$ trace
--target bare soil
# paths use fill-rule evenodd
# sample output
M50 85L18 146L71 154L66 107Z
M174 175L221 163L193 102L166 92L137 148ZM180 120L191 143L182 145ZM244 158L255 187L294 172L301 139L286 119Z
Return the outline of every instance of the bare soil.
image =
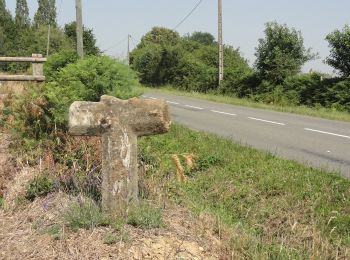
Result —
M62 221L62 215L70 201L76 199L63 193L57 193L37 200L30 204L17 206L17 209L8 211L0 210L0 259L226 259L221 253L221 241L212 233L211 228L206 226L205 222L195 218L186 210L178 207L165 209L164 219L167 226L163 229L143 230L126 225L119 232L110 227L102 227L89 230L81 230L74 232L66 228ZM49 234L48 230L54 226L59 226L61 237L57 238ZM112 234L116 237L116 241L109 245L105 243L106 234Z

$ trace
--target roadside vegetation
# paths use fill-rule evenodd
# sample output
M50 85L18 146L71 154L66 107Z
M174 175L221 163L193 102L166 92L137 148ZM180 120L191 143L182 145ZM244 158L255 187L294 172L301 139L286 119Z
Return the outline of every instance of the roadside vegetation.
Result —
M335 174L303 166L295 162L280 159L271 154L258 151L235 144L229 140L205 133L193 131L179 125L173 125L170 133L162 136L141 138L140 147L140 159L147 165L146 182L149 187L159 187L174 202L190 208L200 216L210 214L214 220L216 232L227 244L228 255L250 259L345 259L350 257L350 199L350 182ZM185 182L179 182L176 177L179 167L175 167L173 160L174 155L178 156L185 175ZM188 167L188 158L191 158L193 165Z
M152 92L167 93L176 95L189 97L201 99L216 102L234 105L243 106L262 109L272 110L281 112L285 112L316 117L333 120L347 121L350 122L350 113L332 108L328 108L320 106L309 107L304 105L300 106L294 105L286 105L260 102L247 98L238 98L234 96L218 94L214 93L204 93L193 91L188 91L180 90L175 87L168 85L160 87L155 88L147 87L143 87L140 89L144 92Z
M350 87L349 72L350 62L349 55L350 31L348 26L330 33L326 38L330 47L330 55L325 62L334 68L338 73L338 77L312 71L308 73L301 73L302 66L308 61L319 58L317 53L313 53L311 49L304 46L304 42L301 32L275 22L265 24L264 38L260 39L255 53L256 59L252 68L248 62L241 54L238 48L226 45L224 49L225 71L224 81L219 85L217 80L218 70L217 44L214 37L210 33L196 32L182 37L176 32L166 28L156 27L142 37L141 42L132 53L130 60L132 68L139 72L141 81L144 85L154 88L169 85L181 91L206 93L239 99L244 99L243 104L265 104L279 110L282 106L288 111L297 111L316 116L320 115L327 118L341 119L350 112ZM339 112L339 116L332 116ZM327 113L326 110L335 112Z

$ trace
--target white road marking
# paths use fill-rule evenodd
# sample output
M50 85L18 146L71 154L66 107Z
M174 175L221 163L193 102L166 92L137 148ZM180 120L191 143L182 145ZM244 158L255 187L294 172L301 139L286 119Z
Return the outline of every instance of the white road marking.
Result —
M157 100L157 98L153 97L149 97L150 99Z
M248 117L249 119L259 121L273 124L285 126L287 124L272 121L261 119L252 117Z
M204 108L192 106L190 105L185 105L185 107L194 108L194 109L203 110Z
M211 111L211 112L221 114L233 116L236 116L236 114L229 113L220 111L212 110Z
M167 103L177 105L179 105L179 103L170 101L167 101Z
M314 132L325 134L331 135L334 136L346 138L350 139L350 136L343 135L329 132L322 131L308 128L304 128L304 130Z

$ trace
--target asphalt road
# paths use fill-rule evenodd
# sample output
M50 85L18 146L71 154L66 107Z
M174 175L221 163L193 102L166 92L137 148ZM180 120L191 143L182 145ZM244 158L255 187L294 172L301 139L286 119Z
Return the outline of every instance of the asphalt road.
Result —
M297 161L306 165L331 171L337 172L350 180L350 123L346 122L336 121L273 111L236 106L168 94L147 92L143 98L158 99L164 99L169 103L172 119L173 121L189 127L189 128L208 132L233 139L235 142L261 150L268 151L280 157Z

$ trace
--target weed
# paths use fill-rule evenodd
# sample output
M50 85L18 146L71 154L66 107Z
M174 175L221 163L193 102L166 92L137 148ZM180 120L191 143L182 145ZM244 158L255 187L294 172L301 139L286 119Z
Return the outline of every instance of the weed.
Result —
M115 234L111 233L107 233L104 237L104 242L105 244L110 245L115 244L117 242L117 238Z
M91 200L87 200L85 201L81 201L72 203L66 212L64 216L65 221L68 227L75 231L82 228L87 229L93 228L99 226L107 226L111 224L111 218L102 213L100 209L96 204L96 203Z
M130 240L130 236L128 232L123 232L122 235L121 240L125 243L126 243Z
M54 183L54 182L50 177L46 176L40 176L33 179L28 186L25 198L31 201L33 201L35 198L45 196L55 190Z
M135 205L129 212L128 216L127 223L135 227L136 227L144 229L161 228L165 226L164 225L162 218L162 213L161 209L152 207L148 204L143 202L138 205Z
M62 228L60 225L56 224L51 226L46 229L46 233L50 235L54 240L61 240L63 239Z
M1 196L0 198L0 209L4 208L5 202L3 198Z
M125 221L121 219L117 219L117 220L112 221L111 226L115 231L121 231L125 224Z

